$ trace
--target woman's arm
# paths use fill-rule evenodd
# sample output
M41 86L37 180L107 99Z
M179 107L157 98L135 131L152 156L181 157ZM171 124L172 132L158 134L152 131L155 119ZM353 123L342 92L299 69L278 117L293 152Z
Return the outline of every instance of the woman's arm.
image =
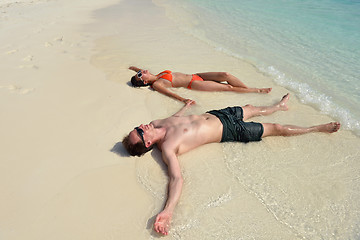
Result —
M194 101L190 99L186 99L172 92L166 87L161 84L162 83L157 82L152 85L152 86L155 90L165 95L175 99L184 103L192 102L190 103L195 104L195 101Z
M129 69L134 71L137 72L141 70L143 70L134 66L130 66Z

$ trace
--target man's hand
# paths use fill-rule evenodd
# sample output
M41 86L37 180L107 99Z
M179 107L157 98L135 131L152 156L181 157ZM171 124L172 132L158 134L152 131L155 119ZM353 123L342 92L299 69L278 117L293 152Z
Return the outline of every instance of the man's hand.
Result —
M154 230L159 233L164 235L168 235L168 232L170 228L170 223L172 216L172 214L166 211L161 211L157 216L154 225Z
M173 115L174 116L176 117L183 116L183 115L187 109L188 109L192 106L190 105L194 105L195 103L196 102L190 99L185 99L181 101L185 103L185 104L178 112Z

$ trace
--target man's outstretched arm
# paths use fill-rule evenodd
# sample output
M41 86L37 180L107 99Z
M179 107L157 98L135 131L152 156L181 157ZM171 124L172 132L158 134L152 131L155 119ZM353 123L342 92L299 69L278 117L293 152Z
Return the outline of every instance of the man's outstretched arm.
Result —
M188 109L192 106L191 105L195 104L195 101L191 100L189 100L189 101L185 103L185 104L179 111L172 115L172 116L179 117L184 115L187 109Z
M179 162L175 153L176 152L163 150L162 156L164 161L168 167L169 180L168 189L168 197L164 208L157 216L154 225L154 230L159 233L167 235L170 228L170 225L173 213L181 194L183 182L183 179L181 173Z

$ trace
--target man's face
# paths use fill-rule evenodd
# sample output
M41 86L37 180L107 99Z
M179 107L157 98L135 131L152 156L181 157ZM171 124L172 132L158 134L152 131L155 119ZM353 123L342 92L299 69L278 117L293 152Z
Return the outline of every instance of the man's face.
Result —
M143 130L139 127L135 127L135 129L140 137L145 147L146 144L144 138L144 130Z
M153 126L150 124L145 125L141 124L140 126L131 131L129 135L130 141L133 144L140 142L144 143L145 146L148 147L147 144L150 145L145 141L149 141L152 135L151 133L152 133Z

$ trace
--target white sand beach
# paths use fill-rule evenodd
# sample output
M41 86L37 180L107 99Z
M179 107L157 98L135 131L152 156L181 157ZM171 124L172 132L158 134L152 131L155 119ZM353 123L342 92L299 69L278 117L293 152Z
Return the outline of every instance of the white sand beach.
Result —
M155 74L166 69L188 73L211 71L228 71L254 87L274 87L270 94L247 94L198 92L185 89L173 89L179 94L198 103L188 112L194 114L229 106L250 104L267 105L277 102L289 90L275 85L272 79L255 68L253 64L227 55L181 31L181 27L167 17L163 3L144 0L98 1L7 0L0 4L1 17L0 32L0 108L1 120L0 187L1 191L0 220L0 239L156 239L160 237L152 229L154 217L161 209L166 199L167 174L157 149L140 158L128 156L120 143L123 137L136 126L154 119L167 117L181 108L182 104L147 88L135 89L128 84L133 73L127 68L132 65L148 69ZM168 239L351 239L359 233L360 191L359 138L349 131L341 130L334 134L312 134L290 138L270 137L258 143L243 144L239 143L209 144L179 157L185 182L181 198L177 207ZM310 106L302 104L291 91L289 111L252 119L256 121L285 123L306 126L335 121Z

